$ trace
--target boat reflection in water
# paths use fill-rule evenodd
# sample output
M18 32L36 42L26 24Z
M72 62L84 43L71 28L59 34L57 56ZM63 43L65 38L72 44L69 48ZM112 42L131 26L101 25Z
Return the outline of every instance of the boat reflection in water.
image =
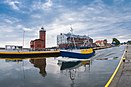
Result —
M39 59L32 59L28 60L33 64L34 64L34 67L39 68L40 71L38 72L44 77L47 75L46 70L46 58L41 58Z
M63 73L65 75L69 76L70 79L71 79L72 82L71 83L70 85L71 87L74 87L75 84L75 82L74 82L75 80L78 76L81 76L79 74L81 72L79 68L81 68L81 67L83 68L84 67L84 71L86 71L86 66L89 66L89 68L88 69L90 70L90 64L91 64L91 60L86 60L84 61L82 60L82 61L61 61L61 60L58 60L58 64L60 66L60 69L62 74ZM84 66L82 67L82 66Z

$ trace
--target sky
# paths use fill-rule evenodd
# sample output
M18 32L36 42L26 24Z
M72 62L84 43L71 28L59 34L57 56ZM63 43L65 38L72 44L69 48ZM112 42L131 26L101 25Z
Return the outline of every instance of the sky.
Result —
M22 46L24 42L24 47L30 47L30 41L39 38L39 31L43 25L46 31L46 47L58 46L57 45L57 36L61 33L66 33L70 32L70 25L72 26L74 35L75 34L82 35L89 35L94 41L99 40L107 39L109 43L110 42L111 42L114 37L121 41L121 42L125 42L129 40L131 40L131 0L0 0L0 47L5 47L5 45L17 45Z

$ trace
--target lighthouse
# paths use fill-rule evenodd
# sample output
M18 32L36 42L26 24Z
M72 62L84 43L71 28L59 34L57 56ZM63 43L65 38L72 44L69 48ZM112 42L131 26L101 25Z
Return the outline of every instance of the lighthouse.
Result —
M39 32L39 39L31 40L30 44L30 48L32 48L34 50L43 50L46 46L46 31L42 26Z
M40 31L39 32L39 36L40 40L43 40L43 48L47 47L46 46L46 30L42 27Z

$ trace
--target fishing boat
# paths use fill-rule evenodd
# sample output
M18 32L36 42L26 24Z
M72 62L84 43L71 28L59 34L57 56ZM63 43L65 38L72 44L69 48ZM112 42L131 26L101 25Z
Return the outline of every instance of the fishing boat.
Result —
M74 48L73 46L74 49L62 50L60 51L60 55L63 57L75 58L80 59L87 59L95 55L95 51L91 48L88 47L87 49L77 49L76 44L74 38L72 34L73 34L73 31L72 26L70 32L71 30L71 36L69 36L73 39L69 41L73 43L71 44L74 44ZM88 40L88 42L89 42L89 41Z
M75 58L80 59L87 59L95 55L95 51L91 48L89 49L83 49L71 51L60 51L60 55L63 57Z

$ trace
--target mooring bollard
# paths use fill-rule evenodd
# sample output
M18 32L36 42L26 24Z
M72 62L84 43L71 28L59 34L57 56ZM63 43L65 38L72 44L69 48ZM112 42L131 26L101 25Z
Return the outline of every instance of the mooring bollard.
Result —
M122 58L123 62L125 62L126 58Z

